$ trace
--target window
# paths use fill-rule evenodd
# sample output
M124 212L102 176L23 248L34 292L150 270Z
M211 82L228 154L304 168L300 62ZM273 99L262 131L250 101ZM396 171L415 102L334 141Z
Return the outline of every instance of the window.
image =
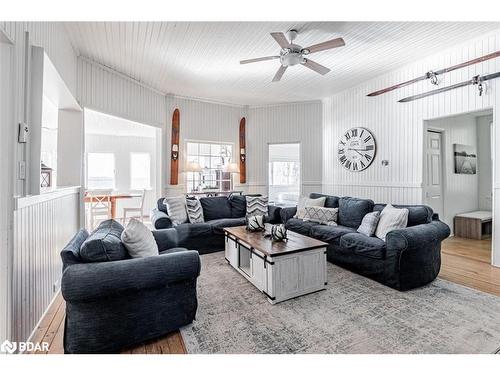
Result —
M150 174L151 170L150 153L130 153L130 171L131 175L130 188L134 190L147 189L151 189L151 183Z
M187 142L187 163L191 163L195 162L199 164L201 168L201 172L187 172L187 191L217 190L218 191L228 191L232 189L231 176L230 172L224 172L223 168L231 161L232 153L232 145L220 143L207 143Z
M290 204L298 202L300 191L300 144L296 143L290 144L269 144L269 197L270 201L278 203L286 203Z
M87 153L87 187L90 189L115 189L115 156L111 153Z

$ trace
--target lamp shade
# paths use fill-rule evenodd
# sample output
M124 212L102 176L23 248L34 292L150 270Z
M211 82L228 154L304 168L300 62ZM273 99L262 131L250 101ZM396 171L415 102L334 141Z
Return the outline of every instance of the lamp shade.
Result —
M198 162L190 162L186 164L185 172L200 172L203 170L201 166Z
M240 172L239 167L237 163L228 163L228 164L224 166L223 171L225 172L234 173L238 173Z

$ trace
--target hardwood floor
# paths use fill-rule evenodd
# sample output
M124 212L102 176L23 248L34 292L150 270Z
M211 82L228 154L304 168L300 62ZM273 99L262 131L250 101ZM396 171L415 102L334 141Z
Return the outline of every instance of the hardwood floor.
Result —
M442 249L442 265L439 277L460 284L482 291L500 296L500 269L490 265L491 253L491 240L474 240L451 237L443 242ZM32 342L49 342L49 352L36 352L42 354L63 354L63 340L65 309L65 303L61 295L59 294L37 328ZM128 350L123 351L124 354L185 354L186 350L180 332L176 331L162 338L150 341Z

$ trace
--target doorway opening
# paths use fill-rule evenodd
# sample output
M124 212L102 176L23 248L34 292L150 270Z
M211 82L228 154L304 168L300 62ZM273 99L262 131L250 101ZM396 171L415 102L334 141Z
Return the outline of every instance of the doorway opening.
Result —
M292 205L297 203L300 195L301 185L301 166L300 143L282 143L278 144L268 144L268 189L269 201L279 205Z
M452 237L448 240L448 245L453 244L453 246L445 246L446 250L482 262L492 263L493 193L493 149L492 145L493 115L492 109L425 121L424 129L423 200L425 204L429 205L450 228Z
M84 169L86 226L91 229L95 228L102 220L113 218L125 225L133 217L148 224L147 219L151 210L155 205L155 201L161 191L161 158L159 157L161 148L161 129L88 109L85 109L85 165Z

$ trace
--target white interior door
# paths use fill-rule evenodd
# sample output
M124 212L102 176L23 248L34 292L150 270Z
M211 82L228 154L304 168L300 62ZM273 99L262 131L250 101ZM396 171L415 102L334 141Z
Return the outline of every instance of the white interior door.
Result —
M442 151L442 133L433 131L427 131L426 138L426 147L425 174L424 191L426 204L430 206L442 219L444 216L443 190Z

